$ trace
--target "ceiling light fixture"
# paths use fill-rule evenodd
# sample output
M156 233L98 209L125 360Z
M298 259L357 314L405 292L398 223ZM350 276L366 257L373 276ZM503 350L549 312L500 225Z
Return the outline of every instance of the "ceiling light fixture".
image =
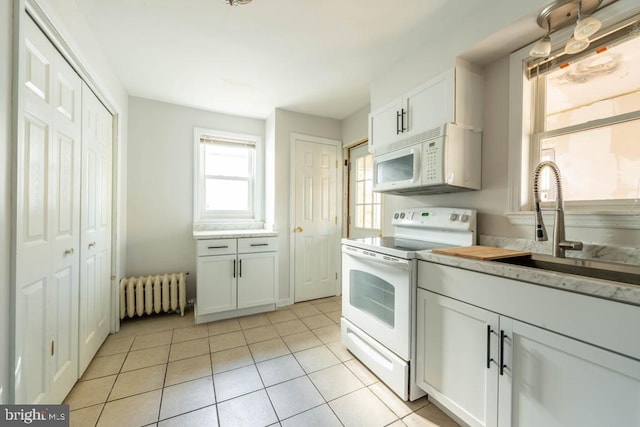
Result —
M565 53L572 54L580 52L586 49L590 45L589 37L597 32L600 28L602 24L599 20L589 15L596 11L602 4L604 0L557 0L544 8L538 16L537 21L538 25L547 31L546 35L535 43L530 51L530 56L535 57L549 57L551 50L550 33L574 24L575 24L574 34L567 42L565 48Z
M540 58L544 58L549 56L551 52L550 26L549 20L547 21L547 34L535 43L532 47L529 53L530 56Z
M250 3L253 0L225 0L228 5L232 6L245 5Z

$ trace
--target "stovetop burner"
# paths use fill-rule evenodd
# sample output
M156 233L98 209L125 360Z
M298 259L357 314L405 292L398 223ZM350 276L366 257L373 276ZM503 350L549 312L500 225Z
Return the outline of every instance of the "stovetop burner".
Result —
M410 252L415 251L419 251L450 246L450 245L420 240L402 238L391 236L387 236L385 237L363 238L350 240L353 241L360 242L371 246L380 247Z

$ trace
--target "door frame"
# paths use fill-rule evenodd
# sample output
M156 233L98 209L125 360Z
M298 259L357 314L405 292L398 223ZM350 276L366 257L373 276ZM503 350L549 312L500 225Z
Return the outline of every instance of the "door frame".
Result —
M343 235L343 196L344 191L343 182L343 171L341 166L343 163L343 158L342 141L326 138L297 133L290 133L290 150L289 163L290 167L289 212L289 225L288 229L289 237L289 300L292 305L295 300L295 205L296 200L295 187L295 177L296 141L301 138L309 142L333 146L336 148L336 182L337 188L336 193L336 212L338 232L338 237ZM338 279L336 282L335 294L339 295L341 291L341 260L339 247L336 251L336 268L338 275Z

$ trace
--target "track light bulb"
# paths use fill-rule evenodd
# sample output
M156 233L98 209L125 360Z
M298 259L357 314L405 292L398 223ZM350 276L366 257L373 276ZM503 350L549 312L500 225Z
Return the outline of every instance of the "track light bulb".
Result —
M532 47L529 53L530 56L535 57L543 58L549 56L551 52L551 40L548 34L535 43Z
M594 34L600 29L602 25L601 21L593 17L589 16L581 19L577 22L574 32L574 38L577 40L582 40L588 38Z
M590 42L588 38L577 40L572 36L567 42L565 48L565 54L575 54L580 52L588 48Z

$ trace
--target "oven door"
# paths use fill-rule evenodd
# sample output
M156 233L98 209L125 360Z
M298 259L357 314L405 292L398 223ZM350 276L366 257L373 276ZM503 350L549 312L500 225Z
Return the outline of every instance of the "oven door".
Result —
M410 357L410 348L411 290L414 277L414 260L403 259L344 245L342 258L343 278L343 297L342 312L344 317L371 337L403 359L408 361Z

